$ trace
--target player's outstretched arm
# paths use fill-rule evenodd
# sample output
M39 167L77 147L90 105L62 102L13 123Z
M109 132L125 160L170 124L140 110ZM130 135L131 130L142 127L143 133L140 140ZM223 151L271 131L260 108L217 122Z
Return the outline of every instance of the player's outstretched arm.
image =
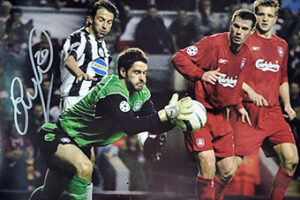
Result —
M171 123L171 119L178 119L176 118L188 119L193 112L191 100L190 98L185 98L178 101L178 97L173 97L172 105L168 106L160 111L160 115L156 112L145 116L136 117L132 111L130 110L130 106L126 98L121 95L116 94L112 95L109 95L101 101L101 106L99 106L99 109L105 107L113 116L119 126L125 133L129 135L133 135L137 134L141 132L148 131L154 134L160 134L173 129L175 124Z
M247 83L243 82L242 88L248 95L251 101L253 101L253 103L257 106L268 106L268 103L266 99L261 95L255 92Z
M70 57L69 55L65 61L65 65L72 74L76 76L76 83L77 83L84 80L91 81L95 81L98 79L94 77L91 77L87 74L85 73L79 68L74 56L72 55L70 55Z

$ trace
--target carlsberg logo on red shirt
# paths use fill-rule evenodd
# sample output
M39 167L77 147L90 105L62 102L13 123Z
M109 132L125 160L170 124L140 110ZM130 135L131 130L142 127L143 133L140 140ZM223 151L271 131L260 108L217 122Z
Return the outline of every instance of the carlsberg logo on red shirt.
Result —
M219 76L218 80L219 84L220 84L224 87L229 87L234 88L236 86L238 77L237 76L233 77L229 77L225 74L224 76Z
M275 72L279 71L280 65L279 66L278 62L277 60L275 64L273 64L270 60L269 62L264 60L265 59L258 59L255 64L256 68L261 70L264 71L268 71Z

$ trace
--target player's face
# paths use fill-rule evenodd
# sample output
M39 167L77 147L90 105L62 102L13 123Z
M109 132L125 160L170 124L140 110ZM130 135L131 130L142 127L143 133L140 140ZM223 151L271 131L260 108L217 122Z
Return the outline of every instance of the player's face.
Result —
M94 35L95 36L97 40L103 39L110 31L113 23L114 18L114 14L110 12L106 9L105 8L102 8L98 9L94 19L89 19L91 24Z
M261 33L263 34L271 32L274 24L275 24L277 19L276 12L276 8L274 7L259 6L257 9L256 18L257 16L257 30Z
M143 62L139 61L138 61L133 64L133 65L128 71L126 77L126 83L128 90L132 92L135 91L141 91L146 83L146 75L148 68L147 64Z
M239 46L243 44L251 33L252 33L253 29L252 28L252 23L254 23L250 20L245 20L237 16L231 24L230 33L230 38L231 44L237 45Z

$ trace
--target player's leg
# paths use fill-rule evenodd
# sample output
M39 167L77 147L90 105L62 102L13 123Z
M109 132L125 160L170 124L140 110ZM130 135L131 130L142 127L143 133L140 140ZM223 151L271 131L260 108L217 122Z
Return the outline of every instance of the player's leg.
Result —
M232 179L236 172L238 168L242 163L242 158L237 156L232 156L230 157L222 158L218 158L216 164L216 176L214 177L215 193L215 199L223 199L224 196L226 192L226 189L228 185Z
M69 181L69 178L68 178L62 174L56 172L48 169L45 176L44 185L39 187L33 191L29 199L30 200L44 200L59 199L59 198L64 190L67 186Z
M216 157L216 175L214 178L215 195L215 199L223 199L227 187L232 178L236 172L239 166L239 160L241 164L241 158L234 156L235 151L234 146L234 140L233 131L232 127L230 123L227 119L225 113L215 114L215 123L212 129L214 137L213 144L214 150Z
M243 160L242 157L236 156L232 156L230 157L222 158L218 158L216 164L217 168L216 175L219 179L225 182L229 182L235 174L235 173L240 165L241 165Z
M66 176L63 174L52 170L48 170L45 179L43 189L43 196L48 198L45 199L59 199L64 190L69 190L68 189L68 184L71 182L70 177ZM87 187L87 196L86 200L92 200L93 196L93 183L90 183ZM94 148L91 148L91 156L90 160L93 164L94 166L95 161L95 157ZM66 196L70 196L67 193L69 192L67 191L63 194Z
M189 151L196 154L199 171L198 173L196 187L198 199L214 199L215 197L214 177L216 172L216 156L222 157L226 157L233 156L234 151L233 148L233 139L232 134L231 127L229 123L224 116L222 112L219 113L207 112L207 121L204 127L197 131L192 133L185 133L185 142L187 147ZM223 142L224 138L225 138L225 143ZM227 133L231 134L229 135ZM224 136L225 134L226 138Z
M49 169L50 169L47 174L42 194L44 199L58 199L61 193L65 188L64 185L67 185L71 200L86 200L87 192L87 186L91 183L91 179L93 168L93 153L89 152L92 149L80 149L72 139L59 130L55 124L50 124L50 123L43 126L39 135L41 152L46 162ZM64 181L66 177L70 177L68 184L64 184L68 180Z
M265 129L271 134L262 146L267 156L271 156L276 155L278 158L280 163L279 168L273 180L272 189L270 194L269 199L273 200L276 199L283 199L287 188L292 180L293 175L297 166L299 159L294 137L291 131L290 127L284 118L280 106L273 108L269 110L266 109L266 113L268 117L265 121L266 121L267 125ZM272 148L273 152L267 149L269 143Z
M71 200L87 200L87 188L91 181L92 174L93 168L93 164L90 160L76 145L72 144L59 144L53 158L53 164L60 168L64 170L75 174L69 183L68 188L68 192Z
M61 173L51 170L48 169L46 174L43 187L41 191L41 199L44 200L59 199L60 196L65 189L67 189L68 183L70 179L71 178L69 178Z
M213 150L206 150L208 151L197 152L198 173L196 183L196 191L198 199L201 199L210 200L214 199L214 185L213 180L215 175L216 169L215 167L216 165L215 155Z
M92 200L93 192L93 184L92 182L88 185L87 190L87 200ZM91 151L91 155L90 160L92 162L93 166L94 169L95 163L95 159L96 161L95 154L95 150L93 146L90 151Z
M281 143L283 144L278 144L273 147L277 154L280 162L280 165L278 170L274 178L272 190L269 199L273 200L278 199L283 199L284 196L287 188L292 180L293 175L295 171L299 161L296 145L291 143Z
M214 199L214 188L213 179L215 175L215 168L216 164L215 155L213 148L212 142L212 137L209 126L205 125L202 129L192 133L184 133L185 139L185 143L189 151L195 155L197 161L198 167L198 172L196 182L196 194L199 199L203 199L210 200Z
M276 145L273 147L277 154L279 158L280 162L280 167L285 169L289 174L293 174L295 171L299 161L297 149L296 145L291 143L284 143Z

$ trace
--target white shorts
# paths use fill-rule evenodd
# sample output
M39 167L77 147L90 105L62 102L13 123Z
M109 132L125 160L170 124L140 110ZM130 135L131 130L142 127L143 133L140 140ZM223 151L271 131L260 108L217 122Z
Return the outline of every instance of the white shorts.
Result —
M62 112L74 105L80 101L83 97L81 96L66 96L68 97L63 97L61 98L60 107L62 111Z

